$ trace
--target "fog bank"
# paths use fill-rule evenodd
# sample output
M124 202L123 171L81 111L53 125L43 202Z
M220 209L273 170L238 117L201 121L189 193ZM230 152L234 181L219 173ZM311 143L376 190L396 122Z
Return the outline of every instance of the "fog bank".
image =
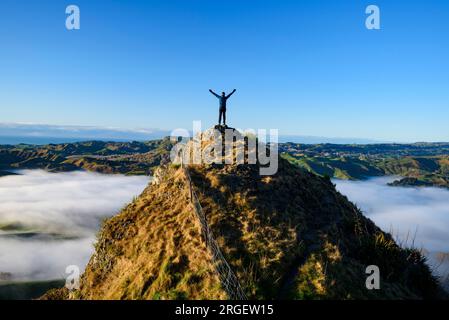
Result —
M395 177L381 177L363 181L352 181L334 180L338 190L345 195L354 203L372 220L384 231L391 232L399 241L411 246L414 239L414 247L425 249L431 265L438 268L437 273L447 274L449 270L449 262L447 258L443 261L437 259L438 253L449 253L449 191L441 188L390 187L387 183L393 181Z
M11 273L14 279L35 280L63 278L66 265L79 265L83 269L93 251L93 241L102 219L114 215L135 196L139 195L148 184L149 178L141 176L129 177L118 175L106 175L84 172L58 173L50 173L40 170L19 171L20 175L0 177L0 272Z

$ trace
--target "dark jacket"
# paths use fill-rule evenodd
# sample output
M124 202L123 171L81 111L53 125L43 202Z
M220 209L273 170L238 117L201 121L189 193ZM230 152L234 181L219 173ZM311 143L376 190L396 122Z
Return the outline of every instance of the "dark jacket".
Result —
M211 90L210 91L211 93L219 99L219 105L221 110L226 110L226 103L227 99L237 90L233 90L229 95L225 95L224 97L217 94Z

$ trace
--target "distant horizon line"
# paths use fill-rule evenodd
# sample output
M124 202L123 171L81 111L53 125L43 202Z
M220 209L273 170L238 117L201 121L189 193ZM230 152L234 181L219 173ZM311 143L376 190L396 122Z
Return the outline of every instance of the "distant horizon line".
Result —
M155 128L129 128L110 126L78 125L60 125L25 122L0 122L0 144L35 144L66 143L94 141L126 142L155 140L170 136L171 130ZM368 144L392 144L449 143L449 141L399 141L370 138L340 137L331 137L311 135L293 134L279 134L279 143L325 144L355 144L359 145ZM9 140L17 143L5 143Z
M76 143L90 142L97 141L114 143L115 142L143 142L155 140L160 140L170 136L168 135L145 139L120 138L82 137L74 137L36 136L6 136L0 135L0 145L42 145L53 144ZM279 143L284 144L291 143L309 145L325 144L336 145L406 145L429 144L449 144L449 142L441 141L427 141L405 142L390 142L386 141L360 142L346 142L330 141L335 140L342 139L344 138L328 138L322 137L323 140L320 140L316 142L308 142L294 141L283 138L280 135ZM307 138L314 138L318 139L321 137L307 136L302 136L298 135L296 139ZM327 138L329 141L325 141Z

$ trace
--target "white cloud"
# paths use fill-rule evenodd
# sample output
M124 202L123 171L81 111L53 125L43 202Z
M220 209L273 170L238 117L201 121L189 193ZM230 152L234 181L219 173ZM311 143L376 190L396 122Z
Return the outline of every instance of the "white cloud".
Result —
M337 189L360 207L368 217L372 219L379 227L386 231L394 230L394 234L399 233L400 237L405 238L408 232L413 237L417 229L415 244L417 246L426 248L427 250L449 252L449 191L444 189L436 188L417 188L391 187L386 184L395 179L391 177L374 178L366 181L334 181L337 185Z
M24 279L50 279L59 278L64 275L65 267L72 264L78 265L83 268L91 255L94 236L100 224L101 219L114 215L127 203L144 189L148 182L149 177L127 177L119 175L105 175L83 172L59 173L50 173L40 170L21 170L21 175L0 177L0 224L19 223L29 228L31 232L37 231L38 236L24 237L12 236L10 232L0 231L0 272L11 272L16 277ZM54 238L54 233L68 238L64 239Z
M126 128L112 127L90 126L62 125L35 124L33 123L0 123L0 136L7 137L41 137L66 138L86 140L91 140L96 139L103 140L107 139L112 140L146 140L160 138L168 135L170 131L151 128Z
M392 232L395 237L407 246L413 245L418 248L425 249L431 267L436 275L449 278L449 261L440 262L437 258L438 252L449 253L449 190L437 188L416 188L394 187L388 186L387 183L397 179L393 177L382 177L363 181L349 181L335 180L338 190L361 208L364 213L382 229L387 232Z

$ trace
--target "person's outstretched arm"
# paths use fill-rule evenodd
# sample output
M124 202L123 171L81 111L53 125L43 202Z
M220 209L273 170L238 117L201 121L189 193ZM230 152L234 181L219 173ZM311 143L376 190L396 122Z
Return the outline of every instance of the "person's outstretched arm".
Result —
M230 94L226 96L226 99L233 95L236 91L236 89L234 89Z
M220 97L220 96L210 89L209 90L212 94L218 98Z

